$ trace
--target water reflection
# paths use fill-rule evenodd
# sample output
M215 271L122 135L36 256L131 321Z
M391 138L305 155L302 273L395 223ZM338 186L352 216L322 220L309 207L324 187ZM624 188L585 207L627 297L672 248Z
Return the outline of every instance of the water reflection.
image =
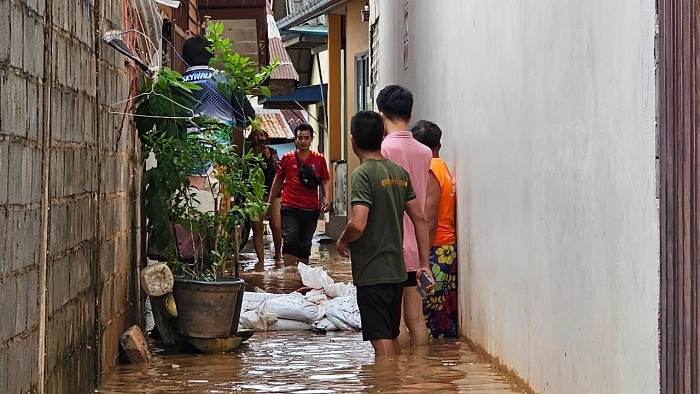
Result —
M257 333L245 344L231 353L206 355L158 353L149 367L124 365L104 381L99 393L155 393L178 392L202 393L261 392L312 393L380 392L420 393L433 392L460 392L505 393L520 392L483 359L465 344L452 340L437 341L428 347L410 350L392 360L374 361L371 346L363 341L358 332L332 332L323 337L309 332Z
M337 393L360 392L419 393L445 392L450 393L522 393L465 343L454 340L437 341L426 347L405 349L402 355L390 360L374 360L371 344L362 341L360 332L329 332L325 335L315 335L309 331L281 332L256 333L249 341L230 353L201 355L168 353L153 344L155 356L150 366L122 365L103 381L98 393L235 393ZM251 290L256 286L270 292L287 293L303 286L297 270L270 259L259 265L252 249L244 249L242 256L242 275ZM314 266L322 265L337 282L351 282L350 262L346 259L339 258L332 243L322 244L314 242L310 259Z

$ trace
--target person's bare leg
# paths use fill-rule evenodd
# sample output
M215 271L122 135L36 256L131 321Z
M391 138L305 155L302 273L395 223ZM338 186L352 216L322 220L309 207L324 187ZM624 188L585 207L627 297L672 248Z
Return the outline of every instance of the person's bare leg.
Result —
M307 258L305 259L300 259L298 260L307 265L308 265L309 261L309 259Z
M284 254L284 265L287 266L296 266L298 262L300 259L296 256L289 254Z
M396 355L400 355L401 353L401 347L398 338L396 338L392 340L392 341L394 348L395 353Z
M394 345L395 339L378 339L372 340L370 342L374 349L375 353L375 357L380 358L389 357L394 356L400 354L400 348L396 349L398 348Z
M282 245L281 222L281 215L279 211L271 212L269 216L269 220L270 228L272 235L274 247L274 259L278 260L282 259L282 255L281 251Z
M258 220L260 221L251 222L251 227L252 227L254 247L259 263L261 263L264 261L263 238L263 224L262 220Z
M403 312L402 316L409 333L410 339L411 346L422 346L428 344L428 333L423 314L423 299L413 286L409 287L405 287L403 293Z
M400 326L400 331L399 335L397 339L398 344L402 347L407 347L411 346L411 342L409 332L404 320L404 315L403 308L402 307L402 312Z

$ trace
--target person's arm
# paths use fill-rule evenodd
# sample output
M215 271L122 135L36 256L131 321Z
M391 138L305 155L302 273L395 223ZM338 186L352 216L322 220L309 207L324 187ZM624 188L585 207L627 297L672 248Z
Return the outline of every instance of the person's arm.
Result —
M417 271L416 278L419 278L421 273L427 276L434 284L434 279L431 272L429 264L429 260L430 246L427 223L425 217L418 201L415 198L410 200L406 203L406 212L413 223L415 228L415 232L419 254L420 266ZM424 290L428 291L428 292L432 290L433 284Z
M269 161L270 165L274 171L276 174L280 167L280 161L277 150L273 148L267 147L270 154L270 156Z
M324 201L322 204L321 208L322 212L329 212L330 204L330 180L324 180L321 185L323 194L324 196Z
M322 183L321 184L322 190L324 197L324 201L321 206L322 212L328 212L330 208L331 195L330 194L330 175L325 159L323 156L318 165L320 170L319 177Z
M434 243L438 220L438 216L441 192L440 186L435 176L431 171L428 176L425 206L425 213L428 229L430 245Z
M369 211L369 207L363 204L354 204L352 207L352 213L349 218L345 228L338 240L336 244L339 254L344 257L348 257L346 251L348 244L360 238L366 227Z
M271 187L268 199L268 205L272 205L275 199L279 194L282 188L283 182L284 180L278 173L275 177Z

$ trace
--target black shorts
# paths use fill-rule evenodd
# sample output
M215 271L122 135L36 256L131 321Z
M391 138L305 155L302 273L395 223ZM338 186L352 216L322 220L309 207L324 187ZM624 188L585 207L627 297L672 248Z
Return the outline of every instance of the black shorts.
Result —
M392 284L381 284L362 286L357 286L357 301L360 312L362 327L363 340L368 341L380 339L394 339L398 337L399 333L401 317L401 310L403 290L403 282Z
M309 259L312 241L318 223L320 212L319 210L306 210L284 206L280 208L281 218L281 228L282 236L284 241L282 251L283 254L289 254L295 256L300 259Z
M416 275L417 271L410 271L412 272L407 272L407 276L408 276L407 280L403 283L404 287L413 287L417 286L417 282Z

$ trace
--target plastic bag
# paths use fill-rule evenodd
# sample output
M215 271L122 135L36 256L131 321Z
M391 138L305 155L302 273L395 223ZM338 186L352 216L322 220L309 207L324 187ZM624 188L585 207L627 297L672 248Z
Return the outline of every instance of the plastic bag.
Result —
M334 280L320 267L311 267L299 261L298 266L298 270L304 285L316 289L321 289L334 284Z

